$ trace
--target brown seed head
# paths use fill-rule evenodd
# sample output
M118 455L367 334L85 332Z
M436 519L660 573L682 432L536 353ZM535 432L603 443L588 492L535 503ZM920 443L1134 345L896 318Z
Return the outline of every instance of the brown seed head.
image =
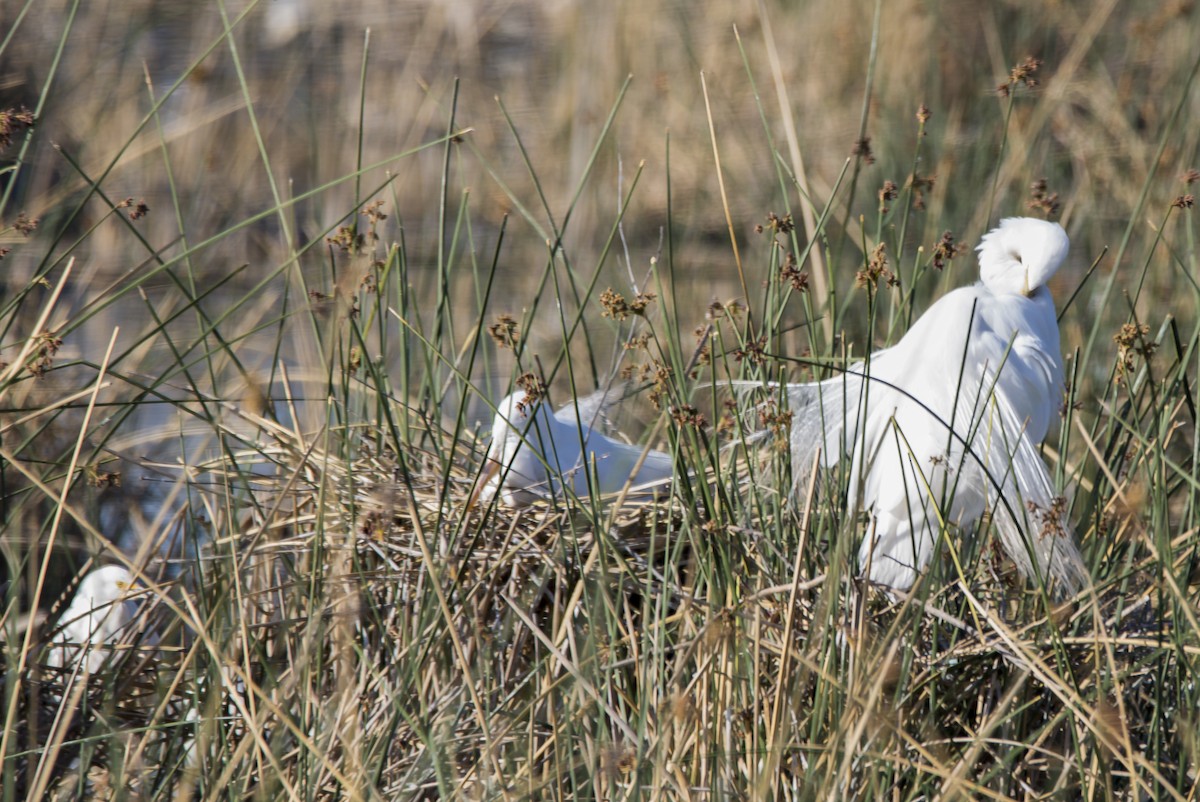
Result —
M766 217L768 222L767 227L774 233L787 235L794 229L794 222L791 214L786 214L781 217L773 212L769 212Z
M23 106L19 109L11 108L4 110L0 110L0 149L6 148L11 144L13 136L22 129L32 127L35 119L32 112Z
M871 253L866 268L857 272L856 277L856 286L876 288L880 280L884 281L888 287L895 287L899 285L899 279L888 267L886 251L886 243L880 242Z
M378 228L381 223L386 220L388 215L382 211L384 206L384 202L381 198L364 207L359 213L368 219L368 229L365 236L372 242L378 242L379 238L378 232Z
M759 423L761 428L769 429L775 438L782 439L786 448L786 436L790 431L793 415L790 410L780 410L777 403L773 398L758 408Z
M616 292L611 287L602 292L599 298L599 302L603 308L602 317L609 317L615 320L620 321L627 319L632 312L630 305L621 294Z
M488 333L500 348L514 349L520 341L520 334L517 320L507 313L497 315L496 322L488 326Z
M1007 83L1000 84L997 88L997 93L1006 98L1019 86L1023 86L1028 89L1034 89L1039 83L1035 75L1043 63L1041 59L1030 56L1013 67Z
M860 158L868 165L874 164L876 160L870 147L871 137L864 137L855 141L852 150L852 155Z
M327 244L334 246L347 253L356 252L362 249L364 241L362 235L357 235L353 226L341 226L335 235L324 238Z
M632 337L626 342L622 346L624 350L629 351L648 350L650 336L647 332L640 335Z
M31 233L37 229L39 222L38 218L27 217L24 212L20 212L12 227L24 236L28 237Z
M887 179L878 191L877 195L879 199L879 211L882 215L887 212L889 208L887 204L898 197L898 188L895 182Z
M924 190L932 190L936 182L936 175L923 176L915 172L909 176L906 185L913 190L913 208L917 210L923 210L926 208Z
M699 429L703 428L706 424L706 420L703 414L694 406L685 404L671 407L670 412L672 418L679 427L690 426Z
M1058 496L1053 498L1048 506L1042 506L1032 501L1027 502L1027 508L1036 520L1039 526L1039 537L1043 539L1047 537L1061 537L1065 531L1064 523L1067 503L1065 497Z
M105 471L95 466L88 466L86 471L88 482L91 486L98 488L117 488L121 487L121 473Z
M751 364L762 364L766 359L766 354L765 350L767 339L765 334L754 340L750 340L742 347L735 350L733 354L738 362L745 360Z
M670 367L658 360L653 360L641 369L643 380L652 376L653 384L648 394L649 399L656 409L661 410L663 406L663 401L670 395L672 371Z
M1059 194L1050 192L1047 185L1047 180L1043 177L1033 182L1031 186L1031 195L1026 205L1029 209L1041 211L1049 219L1057 216L1060 208Z
M515 380L516 385L524 391L526 395L523 401L517 404L519 411L525 413L530 406L546 396L547 388L544 382L535 374L527 371Z
M804 293L808 291L808 284L809 276L808 272L799 269L796 260L795 254L789 251L786 256L785 263L780 273L780 277L781 281L790 283L794 291Z
M639 316L644 317L648 306L656 300L656 294L651 292L639 292L634 299L629 305L629 311L633 314Z
M932 266L938 270L943 270L947 262L968 250L968 246L961 243L956 243L951 232L946 230L934 248L932 258Z
M52 367L53 359L63 342L54 332L44 331L36 337L38 343L33 356L26 366L30 373L37 378L42 378Z
M1121 330L1112 338L1118 347L1117 364L1117 381L1121 381L1123 377L1133 372L1136 365L1135 356L1140 355L1143 359L1148 361L1153 355L1157 348L1157 343L1147 338L1150 330L1148 325L1137 323L1122 324Z

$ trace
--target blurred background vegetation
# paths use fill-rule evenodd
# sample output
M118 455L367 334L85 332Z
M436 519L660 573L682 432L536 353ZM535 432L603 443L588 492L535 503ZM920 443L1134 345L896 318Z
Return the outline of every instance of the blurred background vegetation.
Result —
M255 283L354 213L357 189L397 177L384 194L390 235L403 228L418 295L434 292L442 191L455 209L466 194L477 250L488 252L504 214L514 215L498 265L507 289L497 305L523 307L545 255L546 217L519 147L523 147L555 219L572 213L563 248L580 264L596 258L639 164L645 165L623 221L631 261L642 270L660 247L667 211L667 137L670 133L670 191L680 259L699 307L738 288L708 130L710 109L734 231L743 249L768 212L783 212L771 137L793 170L785 130L790 120L818 208L864 135L872 157L851 166L858 180L833 211L830 239L876 216L878 189L889 179L902 186L913 171L919 105L931 110L915 173L937 179L907 236L930 248L929 232L948 229L972 245L998 216L1025 213L1031 183L1043 177L1062 205L1058 215L1073 237L1074 259L1061 284L1070 288L1102 246L1117 246L1133 216L1132 236L1149 239L1167 203L1186 189L1176 178L1195 163L1197 92L1180 97L1193 69L1198 15L1192 2L993 4L907 0L882 4L877 27L872 3L493 2L364 3L330 6L299 0L263 0L256 4L38 2L6 4L0 23L6 33L0 106L37 108L38 122L19 171L5 176L5 223L21 212L41 220L31 243L9 230L5 281L19 287L45 260L45 242L65 246L110 212L95 196L77 214L75 206L100 176L109 199L142 198L151 210L134 231L115 222L98 227L75 254L94 291L145 262L152 250L164 259L235 224L353 172L357 162L386 165L219 239L194 257L196 274L211 281L248 262L242 282ZM995 90L1030 55L1042 60L1035 89L1018 98L1006 129L1007 100ZM452 128L472 131L452 153L446 188L440 148L397 159ZM1146 301L1165 299L1176 278L1161 254ZM452 290L475 305L461 252ZM858 259L847 258L835 274L849 285ZM613 107L618 110L607 138L597 142ZM768 125L763 130L753 86L757 85ZM612 282L625 275L611 259Z
M397 178L385 194L391 234L402 226L420 293L429 291L435 261L444 153L436 147L403 159L395 156L438 139L451 126L472 131L452 154L447 191L454 209L467 191L478 249L487 251L504 214L515 215L499 262L512 307L527 303L519 282L545 260L545 215L517 144L526 150L552 213L560 221L578 191L564 248L583 264L598 252L640 162L646 164L623 221L632 261L643 268L658 248L667 212L667 133L670 137L672 217L686 274L704 279L699 304L736 287L701 82L703 72L735 233L743 249L768 211L783 211L769 133L787 160L785 120L793 124L812 190L821 207L860 137L869 137L873 163L860 163L853 199L844 191L830 233L876 216L876 192L887 179L902 186L913 170L919 105L931 109L917 173L937 178L909 238L928 247L925 229L949 229L972 244L997 216L1025 213L1031 182L1042 177L1059 197L1077 268L1120 239L1135 212L1134 236L1146 238L1167 202L1185 190L1176 177L1195 163L1197 92L1180 97L1194 64L1198 14L1192 2L1006 3L912 0L882 4L877 29L871 2L522 2L355 3L332 6L297 0L219 4L41 1L5 4L0 22L6 34L0 104L34 109L51 81L20 173L7 175L5 223L21 211L42 221L32 243L10 233L5 281L18 286L42 260L43 242L68 243L109 212L96 198L73 217L74 205L115 159L102 184L110 199L143 198L152 211L136 228L164 258L182 250L181 234L193 243L354 171L361 137L363 165L395 160L363 177L362 187L375 186L389 170ZM350 215L359 201L350 181L220 240L196 256L198 274L216 277L248 261L247 283L271 270ZM113 222L93 232L77 256L97 287L146 261L148 249L127 227ZM995 90L1028 55L1042 59L1037 88L1017 98L1002 159L1007 103ZM628 75L633 77L589 173L588 162ZM1151 270L1156 299L1170 283L1171 270ZM764 131L750 76L761 95L769 131ZM360 89L367 28L371 33L365 82ZM236 52L221 37L228 23ZM854 259L839 269L852 280ZM160 99L156 119L142 125ZM539 229L521 219L528 209Z
M1031 183L1043 177L1062 202L1061 218L1074 238L1076 267L1119 240L1135 211L1134 235L1151 237L1142 218L1184 191L1175 178L1195 161L1196 93L1183 98L1182 119L1167 135L1193 64L1198 16L1191 2L1049 3L1031 11L1024 3L900 2L883 4L876 31L873 3L514 2L358 3L334 7L298 0L263 0L259 4L96 3L40 2L5 5L2 104L35 108L51 80L22 169L6 188L6 223L20 210L41 220L36 240L70 241L109 211L98 201L73 216L74 204L115 158L103 186L111 199L143 198L152 211L137 228L158 254L169 258L182 234L194 242L353 171L362 141L361 163L376 164L441 137L454 110L455 127L472 131L453 155L447 190L455 206L467 191L479 249L486 251L503 216L527 208L541 229L515 218L499 263L514 307L526 303L518 282L545 259L545 216L512 131L516 129L553 214L561 219L579 188L565 245L580 263L597 254L639 163L646 165L623 222L633 261L642 267L658 249L667 209L666 142L670 132L670 182L681 260L715 295L734 291L731 248L721 206L701 80L704 73L735 233L744 248L752 226L781 207L773 151L762 125L747 67L762 95L770 135L786 155L785 119L791 120L813 192L822 204L859 139L868 136L874 163L862 163L854 196L835 210L833 231L875 214L877 189L888 179L902 186L913 170L919 104L932 113L916 173L937 179L921 217L973 244L996 215L1024 213ZM205 248L197 269L211 277L249 261L248 282L281 264L352 212L357 201L352 183L334 187ZM397 178L386 194L392 226L403 226L419 291L429 292L436 249L444 154L437 148L387 164ZM118 278L147 258L147 247L126 227L113 223L93 232L79 256L96 285ZM994 91L1028 55L1044 60L1035 90L1015 103L1006 152L999 159L1008 102ZM24 245L6 260L6 281L19 285L43 259L36 246ZM590 155L628 75L633 78L586 181ZM178 83L151 125L142 125L157 100ZM924 225L909 229L913 243L929 246ZM1156 291L1170 286L1170 270L1155 271ZM360 88L367 28L371 36L365 84ZM384 178L383 167L362 178L364 188ZM221 38L228 23L237 54ZM735 25L745 45L745 66L734 35ZM779 53L776 76L766 38Z

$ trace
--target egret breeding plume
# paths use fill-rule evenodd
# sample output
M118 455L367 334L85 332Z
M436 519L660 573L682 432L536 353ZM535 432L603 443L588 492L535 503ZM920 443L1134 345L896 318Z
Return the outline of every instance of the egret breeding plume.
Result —
M978 248L981 282L949 293L929 308L898 343L850 366L842 375L822 382L786 385L787 402L792 415L790 446L797 483L812 466L819 446L825 467L850 459L848 504L860 503L870 516L859 555L860 568L872 581L899 590L908 590L932 558L940 534L973 527L989 507L1001 545L1025 577L1039 576L1060 595L1077 591L1085 582L1086 572L1067 520L1065 499L1057 497L1046 465L1037 448L1064 399L1064 377L1055 307L1046 283L1068 255L1069 239L1059 224L1031 218L1010 218L986 235Z
M118 565L108 565L92 571L82 581L70 605L60 618L61 628L55 636L55 644L48 656L48 663L58 667L66 666L86 655L85 666L88 673L98 671L107 659L111 647L126 639L133 640L136 634L129 631L131 623L136 619L145 600L145 591L137 586L133 577L127 569Z
M672 458L667 453L619 442L591 428L604 404L602 392L572 402L552 414L543 399L522 390L508 396L498 403L479 498L487 501L499 493L500 501L510 507L526 506L538 500L562 497L565 488L578 497L588 496L590 486L601 495L617 493L628 484L630 497L643 496L663 490L673 471Z

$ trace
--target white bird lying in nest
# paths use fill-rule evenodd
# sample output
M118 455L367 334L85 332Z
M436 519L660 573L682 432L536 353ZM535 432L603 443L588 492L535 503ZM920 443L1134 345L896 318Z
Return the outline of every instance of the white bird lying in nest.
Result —
M138 617L147 598L145 590L138 586L130 572L123 566L109 565L91 571L81 582L71 603L60 618L61 628L54 636L55 645L48 654L48 664L57 667L68 667L80 659L84 660L83 669L88 673L95 673L105 664L113 647L125 642L134 642L140 638L132 624ZM141 639L144 643L154 640L153 635Z
M871 516L858 557L861 569L872 581L896 590L908 590L932 558L940 531L974 526L989 507L1003 548L1025 577L1039 577L1059 595L1073 594L1085 584L1087 574L1066 516L1066 501L1056 496L1048 470L1037 449L1064 397L1064 377L1055 307L1046 283L1068 255L1069 239L1059 224L1030 218L1010 218L986 235L978 248L981 283L951 291L927 310L897 344L849 367L841 376L817 383L787 385L787 402L792 415L790 445L797 488L811 469L819 446L826 468L849 456L849 504L859 500Z
M588 496L590 487L601 495L613 495L628 487L627 499L642 499L665 490L673 472L673 461L669 454L615 440L591 428L603 406L604 392L571 402L552 414L543 400L522 390L508 396L498 404L492 428L492 437L479 489L468 504L473 507L476 498L487 502L499 494L500 502L511 507L527 506L541 499L562 498L565 488L579 498Z

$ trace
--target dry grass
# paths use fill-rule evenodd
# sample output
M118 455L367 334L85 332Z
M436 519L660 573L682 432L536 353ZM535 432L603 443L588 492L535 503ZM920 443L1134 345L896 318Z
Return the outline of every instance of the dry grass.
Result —
M0 10L0 107L36 111L33 129L14 123L0 178L4 280L0 307L0 492L3 516L3 799L92 796L118 799L677 798L1195 799L1200 767L1200 522L1194 378L1200 337L1194 213L1182 175L1199 164L1198 13L1190 2L992 7L966 3L728 3L701 9L661 2L288 5L44 2ZM897 338L934 297L975 277L968 253L946 261L943 232L972 245L999 215L1054 214L1072 235L1073 256L1054 284L1073 394L1046 455L1062 484L1096 586L1061 608L1017 579L984 538L962 538L902 603L858 587L854 562L862 524L842 503L836 471L791 498L788 460L730 448L742 435L716 384L723 377L796 376ZM623 424L676 455L680 478L669 501L634 509L573 499L520 512L465 508L483 457L474 425L524 372L539 374L559 402L623 372L645 391L625 405ZM88 679L44 665L61 603L91 560L129 562L144 573L151 607L105 670ZM869 294L854 284L881 244L900 287ZM615 297L656 296L623 320ZM1009 75L1032 54L1041 66Z

